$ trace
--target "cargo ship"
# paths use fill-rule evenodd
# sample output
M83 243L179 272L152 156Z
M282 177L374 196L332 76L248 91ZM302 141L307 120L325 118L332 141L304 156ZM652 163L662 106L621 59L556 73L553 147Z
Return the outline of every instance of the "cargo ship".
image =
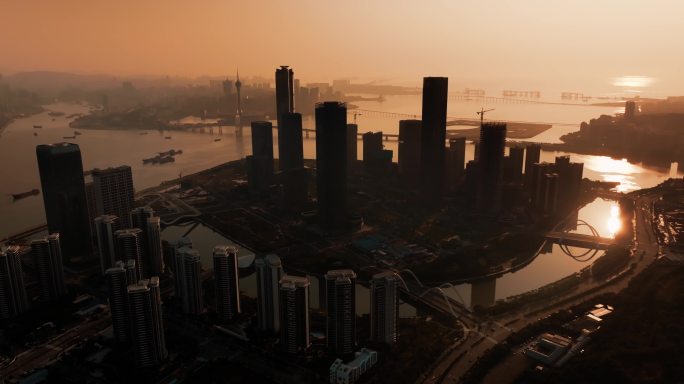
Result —
M37 195L41 192L37 189L31 189L33 190L21 193L16 194L12 194L12 196L14 200L19 200L28 197Z

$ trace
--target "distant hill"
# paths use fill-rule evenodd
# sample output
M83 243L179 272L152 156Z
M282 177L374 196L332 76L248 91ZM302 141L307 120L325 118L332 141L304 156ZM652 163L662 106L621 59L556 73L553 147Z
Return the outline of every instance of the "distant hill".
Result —
M13 88L18 88L33 91L58 90L69 88L80 88L86 90L90 89L109 88L121 85L121 79L110 75L87 75L63 72L43 71L32 71L30 72L21 72L10 75L3 76L3 82L10 85Z

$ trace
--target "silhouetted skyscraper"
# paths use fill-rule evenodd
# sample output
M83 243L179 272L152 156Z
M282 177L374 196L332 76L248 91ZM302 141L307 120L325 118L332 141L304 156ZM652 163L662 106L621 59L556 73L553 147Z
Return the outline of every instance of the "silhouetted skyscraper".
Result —
M533 184L532 173L532 165L540 162L541 149L541 145L537 144L528 144L525 148L525 167L524 172L525 178L525 183L528 190L532 193Z
M636 113L637 109L635 101L631 100L625 103L625 107L624 118L627 119L633 119Z
M153 209L149 207L140 207L132 210L130 214L131 218L131 226L141 230L141 239L140 244L142 265L142 269L147 276L158 276L162 274L163 270L163 264L160 221L159 217L155 217Z
M251 123L252 137L252 155L247 157L248 180L250 190L257 192L262 192L267 189L271 183L273 175L273 144L272 123L265 121L256 121Z
M162 362L167 355L161 306L161 301L158 276L147 280L142 280L137 283L128 286L129 315L131 320L131 337L136 367L147 367L156 365Z
M146 277L145 271L143 271L141 260L141 255L140 246L142 235L142 231L137 228L133 228L129 229L117 230L114 234L117 260L121 260L125 262L131 260L135 261L136 269L135 271L136 277L133 282L137 281Z
M130 166L120 166L115 168L101 169L94 169L92 172L93 184L95 199L95 204L97 211L97 215L114 215L118 217L120 222L121 228L130 228L131 224L129 215L134 206L134 193L132 173Z
M422 120L401 120L399 123L399 131L398 160L399 170L406 185L415 187L420 183L421 161L421 138Z
M92 253L90 226L86 198L81 154L78 145L69 143L59 143L50 145L40 145L36 147L36 151L48 229L50 233L59 232L66 261L72 263L83 257L90 257Z
M278 284L283 274L283 268L280 258L274 254L269 254L262 258L256 259L254 263L257 276L257 296L258 308L257 312L259 328L263 330L275 332L279 331L279 306L278 295L279 289Z
M479 176L478 178L477 207L482 211L490 213L498 213L501 207L502 195L503 171L503 164L505 147L506 129L506 123L485 123L481 126L480 133Z
M131 283L136 282L140 280L140 276L137 264L135 259L130 259L125 261L121 261L126 271L127 282Z
M465 163L465 149L466 141L464 137L454 138L449 139L449 146L446 150L445 158L446 164L446 177L445 184L448 190L455 190L463 175Z
M530 177L531 202L533 206L540 210L544 209L546 199L545 194L546 186L545 175L547 174L554 173L555 169L555 165L547 162L540 163L536 163L532 164L529 171Z
M432 199L440 197L444 190L446 123L448 88L448 77L424 77L423 82L421 149L421 184L428 198Z
M309 331L309 288L310 284L308 278L304 277L290 276L283 276L279 283L280 295L280 343L283 350L288 353L295 354L306 350L310 346Z
M296 210L301 208L308 201L308 190L307 173L304 167L303 158L302 119L300 114L287 112L281 116L282 127L279 128L279 135L282 135L282 140L279 140L281 146L279 150L280 154L280 168L283 172L283 204L285 208Z
M291 140L294 139L294 127L289 123L297 123L293 119L286 123L284 120L284 114L294 112L294 88L293 84L294 76L292 69L282 65L275 73L276 95L276 117L278 128L278 141L280 165L280 170L292 169L292 158L295 157L295 149ZM300 131L299 140L301 143L301 115L299 122Z
M183 285L182 306L184 313L197 315L203 313L204 303L202 287L201 262L199 253L196 249L184 248L178 251L182 258L182 281Z
M383 272L373 276L371 283L371 339L377 341L392 344L396 343L397 339L398 297L397 285L399 281L395 273L391 272Z
M506 181L516 182L520 181L522 177L524 156L525 149L522 147L510 147L509 154L506 158L505 162L504 177Z
M108 286L109 302L113 331L114 336L117 342L126 342L130 340L130 318L128 312L128 282L126 270L123 262L120 261L105 271L106 281Z
M31 241L31 252L35 265L40 291L40 296L42 301L48 301L55 300L63 296L67 293L64 277L62 258L62 253L60 245L60 235L57 233L53 233L44 238Z
M0 319L9 319L15 317L29 309L29 303L25 288L23 276L23 268L21 262L22 252L19 246L9 246L5 251L0 250Z
M382 142L383 136L382 132L367 132L362 135L363 145L363 164L365 169L370 170L377 170L382 161L383 144Z
M347 124L347 164L348 174L352 171L358 159L358 124Z
M114 232L117 230L118 222L117 216L111 215L101 215L94 219L97 244L97 249L100 261L102 275L106 270L114 266L116 259L117 261L114 236Z
M356 340L356 310L355 289L356 275L354 271L350 270L332 270L327 272L325 276L327 309L326 328L327 344L329 352L338 355L343 354L350 354L354 351Z
M321 226L327 229L339 229L347 225L347 124L346 119L347 113L346 104L338 102L324 102L316 105L316 147L317 185L319 220Z
M168 248L169 256L169 260L172 266L174 276L175 296L182 299L183 293L182 291L183 287L183 277L182 273L183 267L183 256L181 251L185 248L190 249L192 248L192 241L186 237L182 237L175 242L170 243Z
M216 306L216 311L220 320L225 321L230 320L241 312L239 292L238 257L238 251L236 247L230 246L216 246L213 251L213 257L216 293L215 292Z
M302 127L302 117L300 113L287 112L280 115L279 131L279 136L280 170L289 170L303 168L303 150Z

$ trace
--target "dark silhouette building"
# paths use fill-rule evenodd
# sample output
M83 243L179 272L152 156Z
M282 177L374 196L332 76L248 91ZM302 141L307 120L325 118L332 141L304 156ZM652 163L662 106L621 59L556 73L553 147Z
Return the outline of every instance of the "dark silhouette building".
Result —
M119 261L110 268L105 271L106 282L108 287L108 297L114 337L117 342L128 342L130 339L130 319L128 311L128 281L125 267L123 263Z
M131 282L135 282L146 277L146 274L142 267L141 254L142 231L137 228L128 228L130 229L117 230L114 234L115 247L117 259L125 262L126 263L133 261L135 264L134 277L128 281Z
M85 192L85 187L80 149L77 144L65 143L60 143L49 145L40 145L36 147L36 151L48 229L50 233L59 232L64 256L66 262L73 263L82 258L90 258L92 254L91 235L88 210Z
M279 282L283 274L283 268L280 258L274 254L269 254L262 258L256 259L254 263L257 276L257 302L258 306L257 313L258 324L260 329L266 331L276 332L280 330L279 301Z
M446 123L448 88L448 77L424 77L423 82L422 114L421 149L421 184L428 198L433 202L442 195L444 191Z
M477 206L480 211L490 213L498 213L501 208L502 196L503 174L503 164L505 147L506 129L506 123L485 123L481 126L480 133L479 174L478 180L477 201Z
M181 275L183 287L182 307L184 314L198 315L202 313L204 309L204 298L202 286L201 261L199 252L195 249L186 249L179 254L182 256L182 268L179 272Z
M624 118L627 119L633 119L635 115L637 110L637 106L635 102L635 101L630 100L625 103L625 107Z
M566 208L574 205L578 200L580 196L583 173L583 164L571 162L569 156L557 156L555 159L555 172L558 176L558 197L559 203L562 208Z
M399 125L398 164L402 180L406 186L415 187L420 183L421 161L421 138L422 120L400 120Z
M347 163L348 171L353 171L355 165L358 159L358 124L347 124Z
M525 149L522 147L511 147L509 150L509 155L505 159L504 176L504 180L508 182L519 182L522 177L524 159L524 155Z
M103 215L95 218L94 222L98 254L100 259L101 271L103 275L106 270L114 266L117 259L116 252L114 234L118 227L118 217L113 215Z
M371 328L370 332L372 340L393 345L397 340L398 302L398 287L399 281L395 273L391 272L383 272L373 276L371 282Z
M345 104L340 102L323 102L316 105L316 161L318 208L319 222L324 229L339 229L345 227L347 223L347 129L347 109Z
M465 170L465 181L464 185L466 201L467 201L469 205L474 206L477 200L477 193L479 181L479 162L475 160L472 160L467 162Z
M282 277L279 284L280 310L280 344L282 349L287 353L294 354L305 351L310 346L309 295L309 289L310 283L307 277L287 276Z
M9 319L17 316L27 311L29 307L29 303L24 283L23 274L23 268L21 263L22 253L20 246L9 246L5 251L0 250L0 319Z
M94 169L92 173L96 212L98 216L101 215L113 215L118 216L121 228L131 228L130 213L134 206L134 189L133 184L132 171L130 166L120 166L120 167L104 169Z
M157 365L166 359L167 355L162 314L159 281L159 277L153 277L148 280L142 280L128 286L128 292L129 312L131 328L131 343L133 348L134 362L137 367L148 367Z
M218 317L221 321L228 321L232 319L241 312L239 292L238 259L238 249L232 246L216 246L213 251L213 261L214 265L216 310Z
M294 112L294 84L293 86L294 77L293 70L284 65L275 71L276 97L276 115L278 128L279 166L280 171L294 168L291 163L293 158L296 157L296 148L292 144L293 132L288 132L292 127L287 125L283 118L284 114ZM299 140L301 143L301 117L300 124Z
M541 145L537 144L528 144L525 148L525 165L524 174L525 184L529 192L532 193L533 186L532 171L532 165L540 162L541 149Z
M530 194L532 205L539 210L544 210L545 202L547 199L545 194L546 186L545 175L550 174L555 172L555 165L551 163L543 162L532 164L529 170L531 184L530 189L532 194Z
M284 171L303 168L303 150L302 127L302 117L300 113L287 112L280 116L280 125L278 131L279 139L280 165L280 169Z
M140 244L142 268L146 276L160 276L163 272L164 268L162 252L161 233L161 223L159 217L154 216L154 210L149 207L140 207L132 210L130 214L131 222L131 226L141 230L141 235Z
M254 192L262 192L266 190L271 183L273 174L273 144L272 123L265 121L256 121L251 123L252 137L252 155L247 157L248 181L250 190Z
M304 167L303 158L302 123L302 116L298 113L291 113L287 112L281 116L282 126L279 130L279 135L282 135L280 154L280 168L282 171L283 195L283 206L289 209L299 209L305 205L308 199L308 190L307 173Z
M330 270L324 276L326 284L326 305L327 311L326 328L327 344L329 352L336 355L348 355L354 352L356 341L356 332L355 289L356 275L353 270Z
M446 162L446 177L445 184L448 190L454 191L463 177L465 162L465 155L466 141L464 137L454 138L449 139L449 146L446 150L445 160Z
M363 134L362 138L363 142L363 164L366 169L372 171L378 171L385 170L391 164L392 158L392 151L385 150L383 144L383 132L368 132Z
M38 239L31 241L31 252L35 265L36 272L40 293L40 297L42 301L49 301L56 300L66 295L67 291L64 278L62 259L62 253L60 243L60 235L57 233L53 233L42 239Z

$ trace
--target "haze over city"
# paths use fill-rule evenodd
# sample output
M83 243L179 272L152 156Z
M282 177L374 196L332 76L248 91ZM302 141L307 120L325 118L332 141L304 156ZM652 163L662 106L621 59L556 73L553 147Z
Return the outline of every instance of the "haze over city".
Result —
M627 88L662 97L684 86L684 54L679 36L684 35L680 15L684 13L684 4L676 0L638 1L465 1L431 0L417 4L413 1L350 1L333 3L308 0L293 2L264 1L204 1L199 4L176 0L164 2L138 1L95 2L82 0L20 2L5 0L0 3L3 16L0 34L11 37L0 40L0 71L49 70L95 74L197 76L234 74L236 67L243 68L245 75L267 75L274 63L285 63L297 68L304 81L319 81L341 78L420 85L416 74L449 76L455 84L472 87L532 87L536 89L573 89L605 93L622 91L625 87L613 86L615 79L624 76L644 76L651 82Z

